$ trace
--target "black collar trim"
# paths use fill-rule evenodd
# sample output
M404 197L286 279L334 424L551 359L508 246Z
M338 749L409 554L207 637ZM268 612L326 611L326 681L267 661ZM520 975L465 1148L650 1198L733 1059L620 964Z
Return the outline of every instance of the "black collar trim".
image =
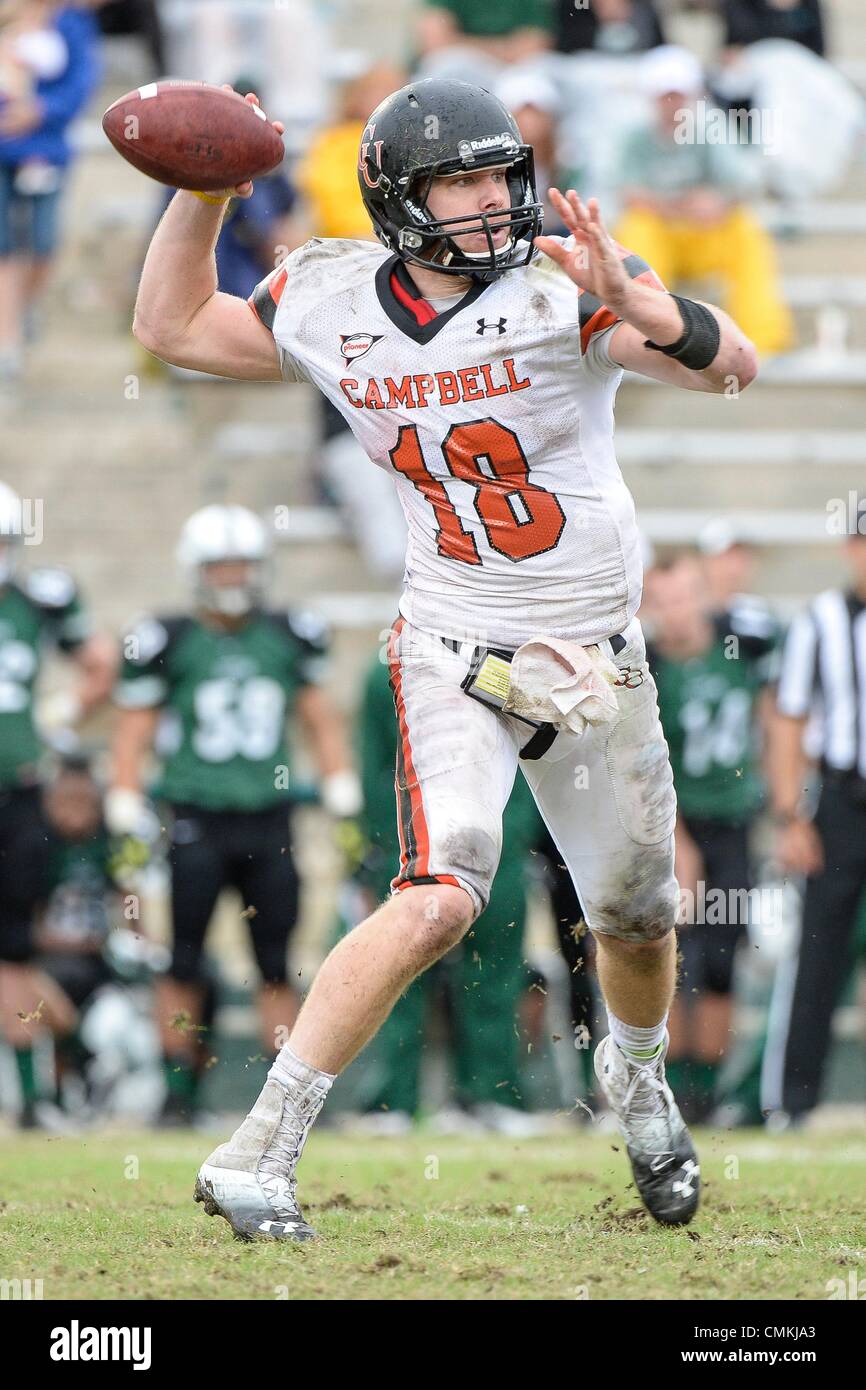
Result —
M420 324L415 317L397 298L391 286L391 275L395 275L402 290L414 300L426 304L398 255L393 255L380 265L375 276L376 293L382 308L397 328L418 343L425 344L431 341L446 324L462 310L472 305L489 286L484 282L476 281L462 298L458 299L454 307L436 316L427 323Z

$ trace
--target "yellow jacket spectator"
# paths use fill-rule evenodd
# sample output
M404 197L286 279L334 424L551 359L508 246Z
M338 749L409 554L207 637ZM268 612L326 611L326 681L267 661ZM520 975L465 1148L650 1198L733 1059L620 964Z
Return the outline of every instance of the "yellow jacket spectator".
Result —
M318 134L297 170L298 185L307 202L314 235L329 238L373 238L372 227L359 192L357 171L358 149L367 116L384 98L403 84L405 77L400 70L381 64L373 67L349 84L344 91L337 120Z
M748 151L737 143L736 127L730 135L712 126L711 115L702 99L703 85L700 64L687 50L666 46L655 50L644 59L644 88L656 103L656 122L637 129L625 138L620 156L618 178L626 209L614 236L649 262L670 291L681 282L715 278L723 283L723 306L764 356L784 352L794 340L792 318L781 296L773 242L743 201L755 188Z

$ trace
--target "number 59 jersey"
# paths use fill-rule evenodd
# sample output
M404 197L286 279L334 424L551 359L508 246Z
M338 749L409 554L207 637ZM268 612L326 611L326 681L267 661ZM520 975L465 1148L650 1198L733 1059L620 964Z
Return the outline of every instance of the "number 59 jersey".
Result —
M529 265L512 269L490 284L477 284L439 314L420 294L399 259L371 242L313 239L288 257L254 292L249 303L275 337L285 380L312 382L337 406L372 462L394 474L409 533L401 612L409 622L432 633L513 648L539 634L590 643L623 630L639 606L642 562L633 501L620 473L613 446L614 398L623 372L605 353L602 342L618 320L606 306L576 287L550 258L538 253ZM625 267L635 279L665 288L644 261L619 247Z
M154 794L173 803L185 803L212 811L255 812L289 800L296 791L285 730L304 687L321 683L326 669L327 639L321 622L310 613L256 611L234 631L211 627L192 615L141 618L123 638L123 661L114 699L122 709L161 711L156 747L162 770Z

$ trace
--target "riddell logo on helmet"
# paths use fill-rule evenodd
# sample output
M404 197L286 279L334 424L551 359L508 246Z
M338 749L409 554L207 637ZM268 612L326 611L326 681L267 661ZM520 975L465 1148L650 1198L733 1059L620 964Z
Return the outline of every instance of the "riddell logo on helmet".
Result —
M479 140L462 141L459 148L463 151L464 147L473 151L479 151L502 145L511 147L515 145L514 137L507 131L497 135L483 138Z
M341 343L341 352L347 365L350 361L355 360L363 356L380 340L383 335L373 335L366 333L359 333L351 335L340 335Z

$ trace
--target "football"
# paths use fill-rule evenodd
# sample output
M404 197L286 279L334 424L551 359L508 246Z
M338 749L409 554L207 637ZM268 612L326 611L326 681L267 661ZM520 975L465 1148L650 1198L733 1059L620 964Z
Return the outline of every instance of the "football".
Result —
M226 189L271 172L284 158L283 141L260 107L254 106L237 93L200 82L163 81L141 86L115 101L103 114L103 130L116 150L139 171L170 187L210 192Z

